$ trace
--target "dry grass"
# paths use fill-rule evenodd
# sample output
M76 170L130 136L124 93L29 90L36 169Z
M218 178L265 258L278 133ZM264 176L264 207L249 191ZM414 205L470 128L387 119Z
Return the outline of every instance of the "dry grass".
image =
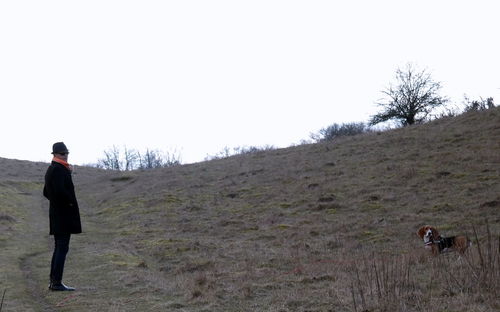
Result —
M376 256L358 261L352 266L350 279L352 299L352 306L354 311L441 311L445 310L456 311L466 310L471 311L471 306L478 305L488 311L495 311L500 307L498 302L500 282L500 237L494 239L486 225L487 235L485 241L481 241L475 234L475 246L463 255L455 253L441 255L436 257L425 254L412 254L386 257Z
M81 206L84 234L72 238L65 279L80 289L72 296L46 292L46 283L51 242L47 235L47 202L41 196L41 184L46 165L0 159L0 244L1 248L0 290L7 288L4 311L158 311L495 311L500 309L497 236L500 231L500 109L495 109L441 120L425 125L347 138L331 143L307 145L152 171L117 173L78 167L74 178ZM434 224L444 235L469 234L475 244L464 257L448 254L435 258L426 253L415 231L424 224Z

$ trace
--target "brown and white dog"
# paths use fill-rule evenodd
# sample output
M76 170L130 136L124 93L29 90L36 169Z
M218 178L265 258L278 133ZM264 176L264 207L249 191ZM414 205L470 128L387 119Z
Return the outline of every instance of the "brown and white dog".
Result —
M450 237L442 237L439 233L434 227L428 226L423 226L417 231L417 235L424 240L425 248L431 250L433 255L437 255L443 252L457 251L463 254L471 244L471 242L467 236L463 235L454 236Z

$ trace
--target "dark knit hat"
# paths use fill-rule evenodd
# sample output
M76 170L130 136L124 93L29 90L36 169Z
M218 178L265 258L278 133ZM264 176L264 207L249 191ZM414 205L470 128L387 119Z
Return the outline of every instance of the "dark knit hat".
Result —
M66 146L63 142L56 142L58 143L54 143L52 148L53 150L52 154L68 153L69 152Z

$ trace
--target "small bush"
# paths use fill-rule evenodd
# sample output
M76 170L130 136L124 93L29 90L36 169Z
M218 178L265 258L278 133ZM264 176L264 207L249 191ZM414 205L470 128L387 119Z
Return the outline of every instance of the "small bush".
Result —
M274 146L268 145L264 145L266 146L259 147L255 146L251 146L235 147L231 149L227 147L224 147L221 151L214 155L208 155L205 157L205 161L213 160L218 159L224 159L232 156L239 155L243 155L252 154L260 152L274 150L275 148Z
M479 100L473 100L469 99L465 94L464 96L464 101L465 107L464 112L477 111L481 111L493 108L495 107L494 101L492 97L486 98L488 99L483 99L481 96Z
M370 131L366 124L362 122L353 122L351 123L347 123L339 124L335 123L326 128L321 129L317 134L311 134L311 138L316 142L331 141L339 137L346 136L351 136L360 134L365 133Z

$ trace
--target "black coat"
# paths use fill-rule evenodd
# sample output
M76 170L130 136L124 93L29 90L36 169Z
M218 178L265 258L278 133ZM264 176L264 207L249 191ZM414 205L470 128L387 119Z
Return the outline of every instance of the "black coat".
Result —
M50 201L49 217L50 221L50 235L61 234L77 234L82 232L80 218L79 209L75 193L70 170L69 170L63 165L53 161L48 168L45 177L45 184L43 192L44 196Z

